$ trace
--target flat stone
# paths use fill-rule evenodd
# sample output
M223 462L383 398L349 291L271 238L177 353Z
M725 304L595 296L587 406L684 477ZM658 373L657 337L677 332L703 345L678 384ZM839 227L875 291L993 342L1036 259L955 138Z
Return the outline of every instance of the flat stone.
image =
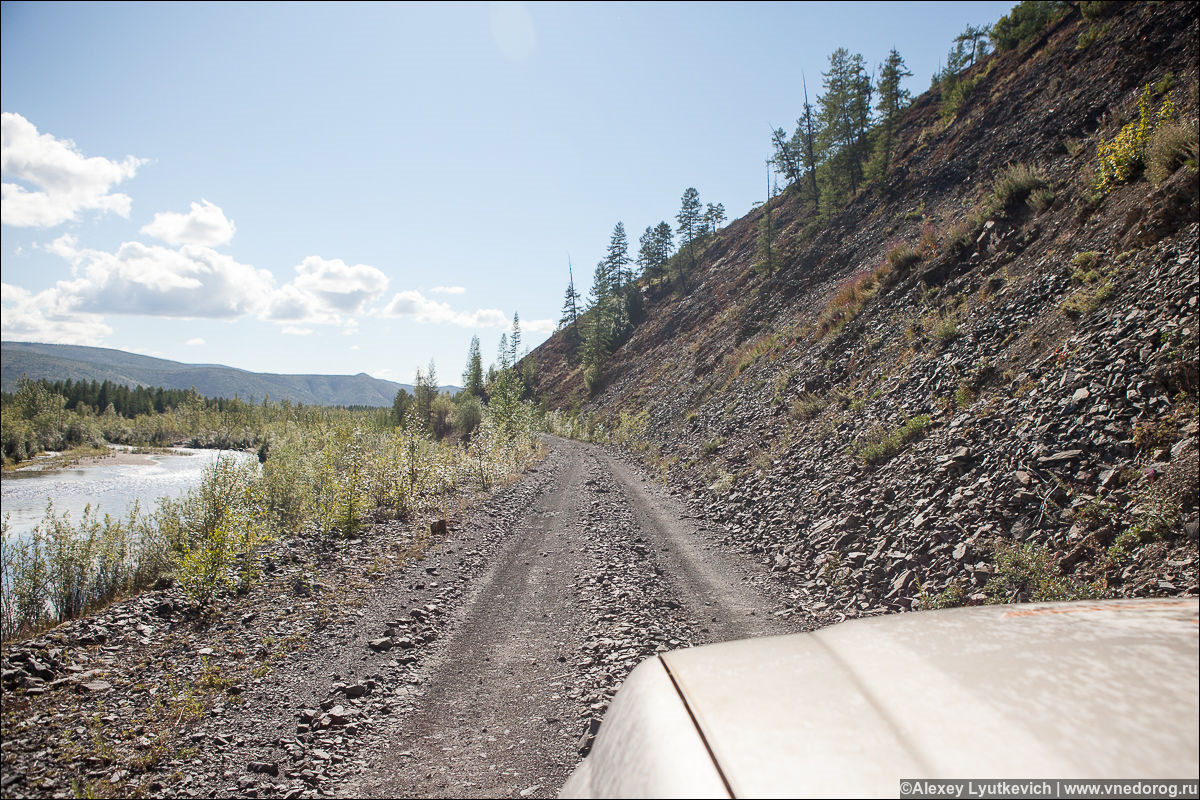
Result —
M1079 459L1083 455L1083 451L1079 449L1072 449L1058 452L1048 456L1038 457L1039 464L1050 464L1065 463Z

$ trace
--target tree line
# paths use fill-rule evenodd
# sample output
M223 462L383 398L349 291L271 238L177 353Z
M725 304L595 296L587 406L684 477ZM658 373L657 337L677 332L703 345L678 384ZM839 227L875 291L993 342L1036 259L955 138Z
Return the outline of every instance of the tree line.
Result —
M683 192L674 230L665 220L645 228L639 239L637 257L631 257L629 240L622 220L615 224L605 255L597 264L593 272L591 289L585 299L576 288L572 265L568 258L568 279L559 326L564 332L570 354L581 356L585 385L593 393L599 389L605 364L613 352L627 340L646 315L642 293L643 287L675 280L681 292L687 290L687 277L697 262L697 249L703 239L716 233L727 219L723 203L703 204L696 188L690 186Z
M528 348L522 349L522 336L519 312L514 312L511 330L501 334L496 360L484 371L479 336L472 337L462 378L462 389L456 393L440 390L434 359L430 360L426 368L416 370L412 393L402 388L395 394L391 414L392 423L401 430L425 431L440 441L452 436L467 443L483 419L486 408L503 426L510 425L523 410L522 401L531 399L537 361L530 356Z
M130 420L144 414L168 412L184 405L199 401L205 405L223 411L243 402L238 398L230 399L219 397L201 397L194 388L185 390L159 387L139 386L132 387L107 380L100 382L94 380L86 381L38 379L32 382L51 395L58 395L64 399L66 408L82 412L86 409L95 414L105 413L111 405L111 412ZM2 392L0 400L5 406L18 401L19 392Z

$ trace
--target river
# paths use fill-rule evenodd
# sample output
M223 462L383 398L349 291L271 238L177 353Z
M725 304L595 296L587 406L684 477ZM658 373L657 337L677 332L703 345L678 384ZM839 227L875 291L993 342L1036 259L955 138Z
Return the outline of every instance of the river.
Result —
M169 453L139 454L117 451L113 456L84 465L52 470L24 469L4 473L0 486L3 514L8 519L10 532L22 536L29 533L44 516L47 504L51 500L57 513L70 512L71 520L77 522L88 504L102 515L123 516L136 500L144 511L153 511L159 497L177 497L199 483L205 469L215 463L219 455L251 459L252 454L226 451L173 448Z

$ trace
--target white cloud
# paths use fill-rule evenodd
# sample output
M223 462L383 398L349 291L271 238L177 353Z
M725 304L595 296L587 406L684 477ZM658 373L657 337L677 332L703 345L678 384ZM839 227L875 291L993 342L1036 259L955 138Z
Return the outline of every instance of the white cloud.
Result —
M177 249L126 242L113 253L88 249L76 249L75 238L64 234L45 248L71 261L75 279L59 282L53 289L63 306L85 313L139 315L190 318L237 318L256 311L274 288L271 273L237 262L231 257L199 245L186 245Z
M77 313L64 305L61 299L53 289L44 290L35 295L24 288L5 283L0 286L0 337L11 340L84 345L96 345L113 332L112 328L105 324L99 315Z
M314 331L310 328L304 328L288 325L282 328L281 332L286 335L305 336L312 334Z
M381 313L387 316L412 317L416 322L425 323L451 324L469 328L504 327L508 324L507 316L501 311L494 309L478 309L470 313L456 311L447 304L424 297L421 293L413 290L408 290L396 293Z
M448 294L457 295L464 294L466 290L465 287L459 286L437 286L430 289L430 293L439 294Z
M186 341L185 345L192 346L202 346L206 344L206 340L201 337L195 337Z
M523 331L535 333L552 333L557 329L557 325L555 321L551 319L526 320L521 319L520 324Z
M221 208L202 198L201 203L191 203L189 213L163 212L156 213L152 221L140 229L141 233L155 237L174 245L192 244L212 247L230 243L236 230L234 223L225 216Z
M58 139L50 134L39 134L35 126L19 114L4 112L0 117L0 170L5 176L37 187L32 190L18 183L4 182L0 188L0 213L4 224L23 227L51 227L75 219L81 210L92 209L128 217L132 200L125 194L109 193L113 186L133 176L145 160L129 156L119 163L100 157L85 157L70 139Z
M379 297L387 289L388 277L374 267L362 264L351 266L339 259L326 260L317 256L309 256L295 269L298 274L296 278L273 293L265 309L264 318L277 322L321 324L340 324L344 317L362 312L368 304Z

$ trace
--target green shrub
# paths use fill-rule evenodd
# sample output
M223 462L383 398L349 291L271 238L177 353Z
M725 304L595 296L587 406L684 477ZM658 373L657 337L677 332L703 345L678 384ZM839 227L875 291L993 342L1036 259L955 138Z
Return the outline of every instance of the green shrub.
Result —
M940 346L944 347L960 336L956 318L949 315L937 315L928 322L928 335Z
M996 569L982 591L988 596L986 602L992 604L1023 602L1061 601L1094 598L1099 594L1097 587L1089 584L1081 584L1063 575L1052 555L1043 547L1034 543L1020 544L1004 540L995 540L993 562Z
M720 437L716 437L704 443L702 447L702 454L707 457L715 454L723 443L723 439Z
M951 226L946 233L945 240L951 252L961 254L973 247L982 229L984 221L978 212L971 212L967 217Z
M967 604L967 598L965 588L961 581L953 581L941 592L934 596L930 596L923 585L920 594L920 607L924 609L939 609L960 607Z
M1117 0L1081 0L1078 4L1080 12L1085 19L1093 20L1106 16L1111 13L1119 7Z
M1107 22L1102 24L1092 24L1077 36L1076 50L1082 50L1088 48L1095 42L1103 38L1108 32L1111 26L1111 22Z
M1048 184L1047 176L1040 169L1023 164L1013 164L1003 169L993 183L992 198L997 210L1010 211L1026 200L1034 191L1046 188Z
M1118 185L1136 179L1144 169L1151 138L1158 128L1164 127L1175 121L1176 109L1169 93L1163 100L1156 115L1150 111L1151 88L1147 86L1143 90L1138 101L1138 117L1124 126L1110 141L1101 140L1097 147L1099 166L1095 189L1102 195L1110 191ZM1159 148L1160 158L1157 174L1162 175L1175 158L1168 144L1180 140L1178 132L1164 132L1162 143Z
M940 117L947 123L953 120L961 110L983 76L983 73L977 73L967 78L959 78L955 75L952 80L943 82L942 100L939 110Z
M1075 255L1072 259L1072 265L1081 270L1090 270L1097 266L1099 262L1099 253L1095 251L1083 251Z

